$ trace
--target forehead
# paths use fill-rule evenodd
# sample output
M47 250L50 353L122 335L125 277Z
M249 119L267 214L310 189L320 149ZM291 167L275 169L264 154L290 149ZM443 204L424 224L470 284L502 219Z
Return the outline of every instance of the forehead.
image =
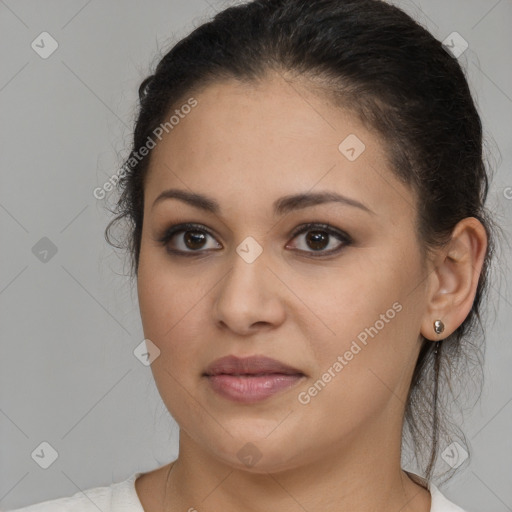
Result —
M178 187L216 196L221 204L227 196L241 208L247 208L255 201L261 207L263 199L271 203L279 196L319 189L331 189L368 203L374 211L403 207L404 198L410 202L409 193L390 171L387 152L379 137L365 128L355 115L334 106L326 97L310 90L303 84L287 82L278 75L259 83L249 84L232 81L213 83L193 96L198 104L187 114L180 117L179 123L166 133L153 150L145 188L147 200L150 204L163 189Z

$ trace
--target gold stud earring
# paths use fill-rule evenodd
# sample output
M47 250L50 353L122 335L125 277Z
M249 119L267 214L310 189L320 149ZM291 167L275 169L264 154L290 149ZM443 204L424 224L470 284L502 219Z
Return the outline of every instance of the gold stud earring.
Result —
M436 320L433 325L434 325L434 330L436 334L441 334L444 330L444 323L440 320Z

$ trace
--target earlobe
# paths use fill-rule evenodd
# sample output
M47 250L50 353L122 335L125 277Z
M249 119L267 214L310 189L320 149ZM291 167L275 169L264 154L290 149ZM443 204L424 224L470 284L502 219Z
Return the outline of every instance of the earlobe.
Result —
M473 217L468 217L459 222L453 231L451 241L445 246L439 250L432 276L433 287L429 289L428 305L421 328L421 333L425 338L437 341L448 336L461 325L471 310L474 300L487 248L487 237L485 229L479 220Z

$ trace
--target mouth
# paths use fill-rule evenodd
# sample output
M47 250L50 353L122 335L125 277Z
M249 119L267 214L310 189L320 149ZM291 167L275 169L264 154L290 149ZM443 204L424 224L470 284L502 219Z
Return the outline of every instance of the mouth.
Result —
M273 375L305 375L301 371L278 360L263 356L253 356L241 358L230 355L216 360L207 367L203 375L209 377L217 375L250 376Z
M239 358L235 356L227 356L213 362L202 375L206 377L212 389L221 396L232 401L243 403L252 403L266 399L275 394L294 386L306 376L302 371L276 360L261 356L253 356L245 358Z

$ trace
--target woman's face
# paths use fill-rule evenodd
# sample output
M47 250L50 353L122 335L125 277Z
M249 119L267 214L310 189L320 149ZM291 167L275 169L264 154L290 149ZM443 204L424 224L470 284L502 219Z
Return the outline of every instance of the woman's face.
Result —
M144 217L138 275L138 293L144 334L161 352L151 366L160 395L191 446L231 466L255 472L279 471L336 455L341 449L357 458L363 450L378 453L396 448L400 440L403 410L420 345L420 326L426 313L426 271L421 264L420 249L415 233L416 199L391 173L381 141L353 117L295 82L292 86L279 78L270 78L262 84L249 86L230 81L212 85L196 96L197 106L180 109L174 125L155 146L145 186ZM224 356L268 356L301 371L302 377L290 380L290 386L263 399L243 402L218 393L204 373L211 362ZM155 199L169 189L205 196L219 206L216 213L176 198ZM347 202L306 200L286 201L289 196L332 193L348 198ZM170 227L189 222L200 226L179 230L165 243L159 241ZM314 224L301 233L294 233L307 223Z

